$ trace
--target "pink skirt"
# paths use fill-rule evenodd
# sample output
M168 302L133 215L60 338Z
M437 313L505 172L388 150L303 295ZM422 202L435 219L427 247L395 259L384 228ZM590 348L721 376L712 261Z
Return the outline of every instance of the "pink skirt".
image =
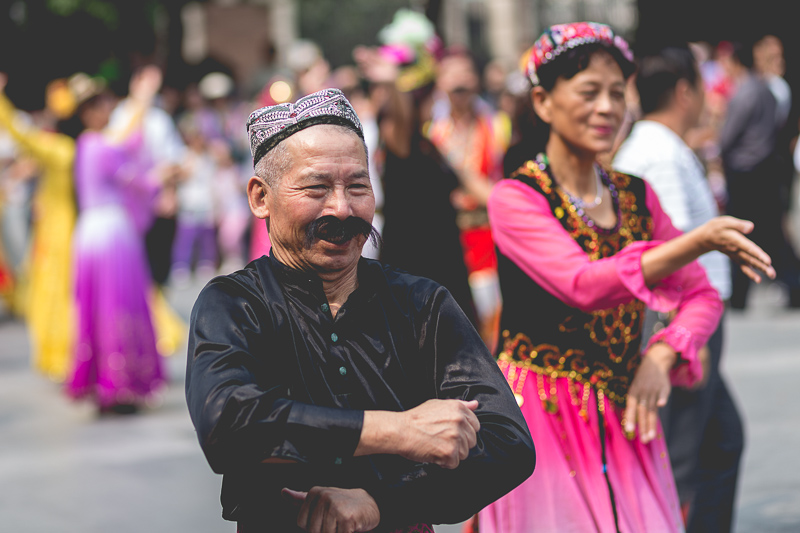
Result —
M608 483L612 486L620 531L627 533L660 533L684 531L677 495L665 442L660 427L657 439L643 446L638 437L628 441L621 425L622 410L603 396L605 424L605 448L608 478L604 475L596 394L591 389L584 400L584 387L563 377L555 379L555 399L551 393L550 378L538 378L534 372L530 372L520 388L517 380L512 379L512 386L523 398L521 409L530 429L536 449L537 463L533 475L513 491L481 511L478 517L480 533L585 533L589 532L616 533L614 513ZM544 394L553 400L558 409L553 413L546 411L539 396L539 386L543 383ZM586 420L581 415L582 403L585 408Z
M121 207L108 206L90 209L81 214L76 229L74 241L74 265L78 328L73 369L67 383L67 392L73 399L92 395L101 408L141 403L165 385L164 373L161 358L156 348L156 341L147 299L151 286L144 245L129 216Z

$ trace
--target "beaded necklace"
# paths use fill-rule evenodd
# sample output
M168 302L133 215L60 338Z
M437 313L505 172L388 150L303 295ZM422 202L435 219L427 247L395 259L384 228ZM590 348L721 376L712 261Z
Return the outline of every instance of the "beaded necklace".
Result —
M589 227L603 234L610 234L614 233L619 229L622 219L619 208L618 195L616 188L603 168L595 162L594 167L597 178L597 196L595 200L592 204L588 204L581 199L574 196L561 186L559 187L566 195L571 204L575 207L575 212L584 222ZM585 210L599 206L602 200L598 201L597 198L602 199L603 184L608 188L612 198L612 204L616 214L617 222L613 228L606 228L599 226L587 215ZM535 159L539 169L547 174L553 183L557 184L555 179L549 166L549 161L545 153L540 152Z

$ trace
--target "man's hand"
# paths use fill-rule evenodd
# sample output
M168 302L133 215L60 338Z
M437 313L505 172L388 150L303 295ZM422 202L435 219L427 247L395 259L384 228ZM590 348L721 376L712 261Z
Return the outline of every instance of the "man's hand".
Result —
M300 492L284 488L282 494L299 508L297 526L310 533L346 533L367 532L376 528L380 521L380 513L377 505L373 498L363 489L346 489L331 487L314 487L308 492Z
M626 408L624 413L625 429L629 434L634 432L637 421L639 428L639 436L642 443L647 443L655 438L658 424L658 408L665 406L671 391L669 372L675 362L677 355L672 348L663 343L655 343L642 358L642 362L635 374L628 393Z
M445 468L454 469L468 456L469 452L477 443L477 433L480 429L480 424L473 411L478 407L478 401L444 400L433 399L426 402L417 407L401 413L401 430L399 446L399 454L411 460L424 463L433 463Z
M470 449L476 445L480 424L473 411L478 407L478 401L446 400L432 399L408 411L400 412L378 411L365 411L361 437L354 455L389 454L399 455L415 462L436 464L444 468L454 469L459 465L460 461L467 458Z

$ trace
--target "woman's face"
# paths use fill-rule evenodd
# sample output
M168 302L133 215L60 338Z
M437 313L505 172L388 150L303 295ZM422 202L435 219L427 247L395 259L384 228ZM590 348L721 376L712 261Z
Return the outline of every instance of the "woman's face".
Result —
M532 92L533 104L537 113L551 128L550 138L556 137L572 148L591 155L609 151L613 148L615 138L624 117L626 81L619 65L607 52L597 52L591 56L588 67L569 79L559 78L550 92L536 86Z
M103 93L97 97L94 101L86 105L80 115L81 120L86 128L93 130L102 130L108 125L110 118L116 104L114 97L107 93Z

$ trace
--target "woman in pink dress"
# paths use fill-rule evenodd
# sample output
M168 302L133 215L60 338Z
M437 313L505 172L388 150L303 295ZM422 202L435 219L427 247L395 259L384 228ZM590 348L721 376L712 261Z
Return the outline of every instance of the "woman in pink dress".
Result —
M666 448L657 417L657 408L665 404L672 383L690 385L700 379L703 367L696 355L716 326L723 305L694 259L709 250L721 250L734 257L755 280L758 269L774 277L769 257L742 234L751 231L752 223L723 216L683 236L671 224L650 187L639 178L605 170L596 163L597 154L611 150L625 111L625 82L635 68L626 44L607 26L588 22L553 26L544 33L530 51L527 73L533 84L531 95L536 114L550 128L545 147L531 147L530 161L495 186L487 207L498 254L498 265L503 301L498 362L519 402L536 444L538 466L528 481L478 514L480 533L669 532L684 531ZM677 311L674 319L642 348L640 334L645 306L660 311Z
M74 264L77 313L77 329L74 365L67 383L67 393L74 398L92 396L102 411L133 412L165 384L163 365L158 352L148 299L152 284L146 259L143 235L152 215L152 204L159 186L154 174L149 172L138 127L141 119L161 83L161 72L152 67L143 70L131 83L131 100L136 108L125 131L107 131L109 119L115 103L108 93L97 90L77 110L85 129L76 140L75 179L79 209L79 215L74 238Z

